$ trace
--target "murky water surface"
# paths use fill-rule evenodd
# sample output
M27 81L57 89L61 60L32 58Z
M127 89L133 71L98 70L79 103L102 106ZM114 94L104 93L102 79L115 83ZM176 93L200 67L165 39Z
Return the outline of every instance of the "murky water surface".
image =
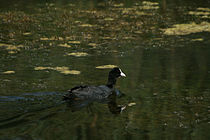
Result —
M205 140L210 139L209 131L210 127L210 50L210 3L206 1L185 0L179 1L166 0L152 1L91 1L73 1L61 0L56 2L52 1L26 1L22 0L16 1L0 1L0 132L0 139L31 140L102 139L185 139ZM68 89L76 85L86 84L95 85L106 84L107 76L110 69L105 69L111 65L119 66L128 77L118 79L117 88L125 95L109 104L95 102L88 105L84 103L74 110L66 103L62 101L62 97ZM119 114L110 107L119 105L127 107Z

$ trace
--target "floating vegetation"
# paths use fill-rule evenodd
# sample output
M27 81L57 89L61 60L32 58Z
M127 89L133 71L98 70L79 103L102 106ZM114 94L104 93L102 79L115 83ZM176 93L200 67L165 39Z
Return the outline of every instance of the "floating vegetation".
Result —
M77 75L81 73L80 71L74 70L62 70L64 71L60 71L60 73L67 74Z
M190 41L203 41L203 38L195 38L197 39L193 39Z
M159 9L159 5L158 7L159 3L156 2L144 1L142 3L143 6L141 6L138 8L145 10L152 10Z
M5 23L17 25L22 25L30 23L32 23L36 20L33 19L35 18L30 15L23 12L17 11L8 11L10 12L6 12L3 14L0 13L0 17L3 22Z
M22 34L26 36L28 35L32 35L31 34L30 32L26 32Z
M113 21L115 19L111 18L108 17L103 19L106 21Z
M62 47L66 47L69 48L73 46L71 46L66 43L64 44L58 44L58 46Z
M100 69L110 69L118 66L114 65L100 65L102 66L98 66L95 68Z
M7 71L3 72L3 74L14 74L16 72L14 71Z
M141 11L136 11L136 15L145 15L149 16L154 15L152 13L148 13Z
M8 53L13 54L13 53L17 53L17 52L21 50L19 49L25 47L22 45L14 45L8 44L0 43L0 47L6 47L6 50L8 50Z
M163 29L163 33L166 35L187 35L193 33L204 32L204 31L206 32L210 32L210 23L208 22L203 22L199 24L194 23L193 21L192 23L186 24L179 24L173 25L173 27L171 28Z
M188 14L191 15L198 16L202 18L210 18L210 8L197 8L196 11L189 11Z
M94 47L98 46L97 45L96 43L90 43L87 45Z
M127 105L130 107L136 105L136 103L134 102L130 103Z
M89 53L81 52L76 52L72 53L69 53L66 55L79 57L83 56L87 56L88 54Z
M201 7L197 8L197 10L204 11L209 11L210 13L210 8L204 8Z
M116 39L108 36L106 36L101 38L105 40L109 40Z
M152 10L159 9L159 6L140 6L140 9L147 10Z
M45 41L50 41L61 40L65 40L61 37L56 37L55 36L48 38L46 37L40 38L40 40Z
M80 71L74 70L69 70L69 68L64 66L62 67L35 67L34 70L54 70L59 72L63 74L71 74L75 75L80 74Z
M115 4L112 6L117 7L123 7L125 5L122 3L118 3L120 4Z
M87 24L82 24L78 26L82 27L93 27L95 25Z
M68 43L73 44L80 44L82 42L78 41L68 41Z
M35 67L34 70L43 70L52 69L52 67Z
M189 14L192 15L202 16L203 15L207 16L210 15L210 12L196 11L189 11Z
M142 4L144 5L148 5L152 6L159 5L159 3L157 2L145 1L143 1Z

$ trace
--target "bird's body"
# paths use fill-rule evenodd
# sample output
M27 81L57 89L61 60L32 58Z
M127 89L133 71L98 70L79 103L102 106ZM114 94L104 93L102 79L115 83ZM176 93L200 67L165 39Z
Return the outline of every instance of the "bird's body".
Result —
M113 68L109 73L108 81L106 85L94 86L84 85L86 86L77 86L69 90L69 94L68 94L64 96L64 100L102 100L107 98L115 91L114 86L118 77L123 76L125 77L125 74L118 68Z
M94 100L106 98L112 93L113 89L111 89L108 87L104 85L98 86L90 86L84 85L86 86L79 86L75 87L70 90L69 89L69 94L64 96L67 98L82 99L82 100L89 99Z

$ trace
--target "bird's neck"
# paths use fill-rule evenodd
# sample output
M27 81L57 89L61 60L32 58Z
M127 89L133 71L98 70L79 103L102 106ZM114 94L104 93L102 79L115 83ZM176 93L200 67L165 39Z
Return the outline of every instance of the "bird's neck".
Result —
M108 79L107 85L109 88L113 88L116 83L116 78L110 77Z

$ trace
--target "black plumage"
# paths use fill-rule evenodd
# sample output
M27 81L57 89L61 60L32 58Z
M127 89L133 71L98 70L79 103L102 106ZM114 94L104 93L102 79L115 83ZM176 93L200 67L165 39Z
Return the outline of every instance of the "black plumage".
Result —
M109 72L108 81L106 85L94 86L85 85L81 86L77 86L69 90L69 94L68 94L64 96L64 100L97 100L101 100L105 99L114 92L116 92L116 89L115 91L114 86L116 83L117 78L122 77L120 76L126 77L126 75L122 72L120 68L115 67Z

